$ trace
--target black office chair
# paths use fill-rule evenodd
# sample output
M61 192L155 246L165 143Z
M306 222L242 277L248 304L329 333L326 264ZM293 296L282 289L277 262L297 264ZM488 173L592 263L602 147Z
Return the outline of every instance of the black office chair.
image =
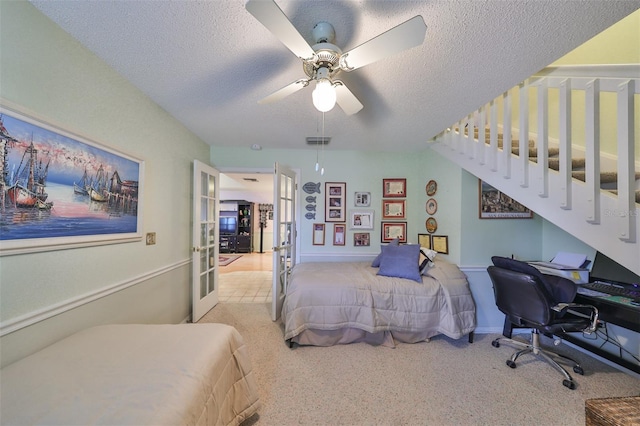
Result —
M510 368L516 368L516 361L522 354L531 353L545 360L564 375L563 385L574 390L576 386L571 376L553 357L561 358L571 362L575 373L582 375L584 371L578 362L566 356L544 349L540 345L540 333L549 337L564 332L582 332L591 333L596 330L598 318L597 307L572 303L576 293L576 283L563 277L542 274L534 267L526 263L503 257L495 256L491 258L494 265L487 268L493 287L497 308L506 315L504 333L505 337L496 338L491 344L495 347L500 347L500 341L506 341L523 349L514 353L506 363ZM531 328L531 342L523 342L511 339L511 328Z

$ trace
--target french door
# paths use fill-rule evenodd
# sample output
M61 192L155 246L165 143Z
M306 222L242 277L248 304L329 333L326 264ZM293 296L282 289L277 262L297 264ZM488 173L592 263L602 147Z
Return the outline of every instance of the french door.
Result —
M280 316L292 268L295 264L296 252L296 224L295 220L296 204L296 195L297 185L295 172L276 162L274 180L274 208L273 263L272 302L272 320L276 321Z
M193 193L192 266L192 322L196 322L218 303L218 268L219 240L218 235L219 201L219 174L218 170L199 161L194 160Z

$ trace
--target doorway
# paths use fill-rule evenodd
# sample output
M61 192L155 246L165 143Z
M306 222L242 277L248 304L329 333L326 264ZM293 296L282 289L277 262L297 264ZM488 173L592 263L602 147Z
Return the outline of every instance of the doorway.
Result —
M272 251L271 247L273 243L272 222L267 217L266 228L259 227L259 221L253 220L258 225L254 228L252 249L251 253L243 253L226 265L219 267L219 303L271 303L272 283ZM254 203L254 217L258 219L258 204L272 204L274 196L273 191L273 170L223 170L220 175L220 200L244 200Z

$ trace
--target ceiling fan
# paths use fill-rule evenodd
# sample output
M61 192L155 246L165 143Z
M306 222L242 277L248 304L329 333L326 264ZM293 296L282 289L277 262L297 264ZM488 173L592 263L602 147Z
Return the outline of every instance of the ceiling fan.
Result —
M319 22L314 26L312 34L316 44L311 47L273 0L247 0L246 9L269 30L290 50L303 61L303 68L307 78L300 79L288 85L259 101L262 104L278 101L308 86L313 80L317 83L312 95L314 105L321 113L331 110L336 102L348 116L354 114L364 108L361 103L342 81L334 78L342 71L349 72L407 49L418 46L423 43L427 28L422 16L418 15L364 43L344 53L339 47L333 44L335 34L333 26L326 22Z

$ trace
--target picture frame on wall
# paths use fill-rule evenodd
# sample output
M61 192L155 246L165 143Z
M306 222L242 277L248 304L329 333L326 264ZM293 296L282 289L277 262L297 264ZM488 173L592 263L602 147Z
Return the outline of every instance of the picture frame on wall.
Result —
M356 210L350 211L350 216L349 225L350 229L374 229L374 210L370 210Z
M0 177L0 211L0 256L108 244L141 241L143 237L143 217L144 161L86 138L46 121L27 114L18 106L7 106L4 102L0 107L2 168L8 173Z
M479 219L529 219L533 218L533 212L529 209L487 183L479 179Z
M391 198L393 197L402 198L406 197L407 192L406 183L406 178L388 178L383 180L383 198Z
M312 242L313 240L313 245L324 245L325 237L325 224L323 223L314 223L313 226L313 235Z
M447 254L449 254L448 241L448 236L437 235L432 235L432 249L438 253Z
M354 246L359 247L366 247L370 246L370 233L366 232L358 232L354 233Z
M423 248L427 249L431 249L431 235L429 234L418 234L418 244Z
M392 200L394 199L389 200L383 199L382 204L382 219L405 219L406 204L406 200Z
M383 243L392 241L397 238L401 243L407 243L407 222L382 222L381 224L382 228L381 233L381 240Z
M334 224L333 231L333 245L340 246L344 246L345 244L346 230L346 225L344 224Z
M342 182L325 182L325 222L346 222L346 183Z
M371 202L371 196L370 192L355 192L354 197L354 203L355 207L369 207Z

